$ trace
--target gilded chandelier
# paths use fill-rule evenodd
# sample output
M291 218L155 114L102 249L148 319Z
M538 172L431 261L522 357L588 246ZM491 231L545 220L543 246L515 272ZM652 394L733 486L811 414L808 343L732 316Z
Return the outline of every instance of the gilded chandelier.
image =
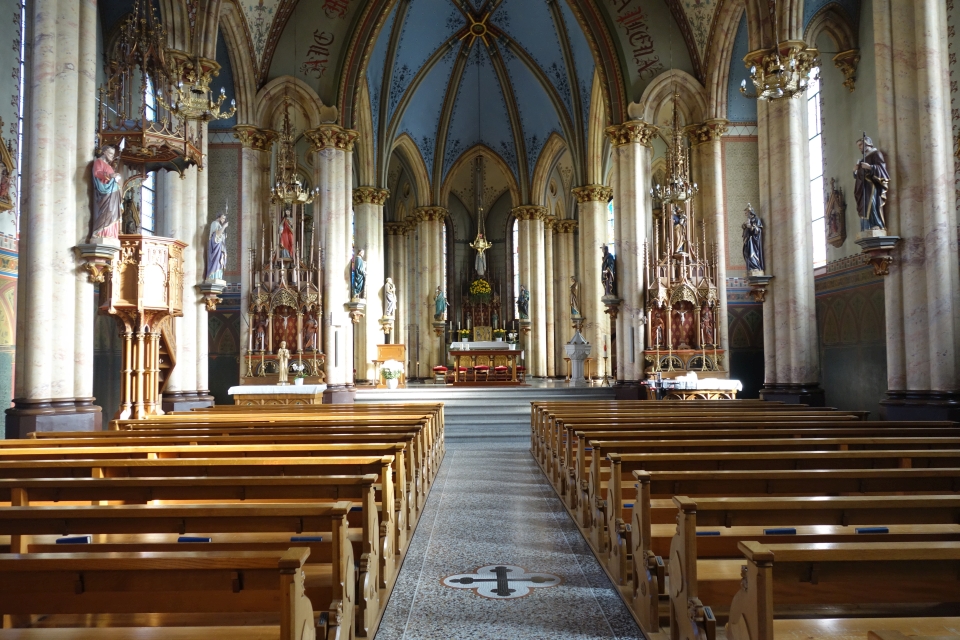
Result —
M665 204L678 204L691 200L698 191L698 185L690 180L689 152L683 136L683 130L680 125L679 112L677 106L680 98L679 94L674 94L673 130L671 144L667 147L666 158L668 175L666 184L657 184L650 190L653 198Z
M748 93L746 79L741 82L740 92L748 98L766 100L795 97L805 93L811 75L820 65L819 51L815 48L809 47L802 41L789 41L780 43L772 50L751 53L745 59L748 63L752 62L750 69L751 80L756 89L756 93Z
M316 191L306 188L300 180L297 170L295 143L296 137L289 113L290 103L288 98L285 102L285 108L282 125L278 134L277 175L275 184L271 192L271 202L275 204L308 204L313 201Z
M221 111L226 97L223 87L216 101L211 96L210 82L219 72L220 65L212 60L197 58L192 60L186 57L180 52L171 51L167 54L172 60L172 76L181 78L173 92L174 98L173 105L167 107L170 112L184 119L206 122L217 119L229 119L236 113L236 101L231 99L229 111Z

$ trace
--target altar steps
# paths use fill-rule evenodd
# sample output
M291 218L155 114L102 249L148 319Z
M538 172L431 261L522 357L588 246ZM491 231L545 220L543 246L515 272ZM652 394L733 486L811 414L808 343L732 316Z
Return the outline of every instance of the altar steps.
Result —
M564 386L497 387L481 388L458 388L427 384L412 384L406 388L394 390L358 389L355 402L445 402L445 433L448 440L468 440L484 438L530 438L530 402L538 400L610 400L615 398L614 390L610 388L589 387L585 388L571 388Z

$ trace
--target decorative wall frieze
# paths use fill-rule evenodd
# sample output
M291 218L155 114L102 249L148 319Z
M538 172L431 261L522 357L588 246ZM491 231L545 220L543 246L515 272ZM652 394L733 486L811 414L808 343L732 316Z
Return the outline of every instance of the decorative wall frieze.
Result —
M651 147L653 138L657 135L657 127L646 122L638 120L631 120L619 125L614 125L606 128L605 132L614 147L620 146L632 143L638 143L644 146Z
M531 205L521 205L512 209L511 212L518 220L544 220L548 215L548 210L545 206Z
M256 151L270 151L272 146L278 135L276 131L265 129L261 129L251 125L237 125L233 127L233 136L240 141L242 147L252 149Z
M417 223L425 221L442 221L448 216L448 211L446 208L438 206L429 206L415 208L413 214L414 219Z
M555 233L574 233L578 227L578 223L576 220L568 219L558 219L554 225L554 229Z
M695 146L709 142L715 142L720 140L722 136L726 134L728 130L729 121L725 119L710 119L703 123L690 125L684 129L691 142L691 144Z
M613 194L612 188L601 185L587 185L580 187L574 188L572 192L576 199L578 204L589 202L601 202L606 203L612 198Z
M311 143L313 151L317 152L331 148L344 151L353 151L354 145L359 136L359 132L355 130L347 129L334 124L322 124L316 128L305 131L304 134Z
M353 201L354 205L365 204L372 204L380 206L384 205L390 193L388 189L382 189L374 187L364 186L354 188L353 193Z
M839 53L833 57L833 61L836 67L844 74L845 80L842 84L852 93L855 89L858 66L861 58L859 48L845 51Z

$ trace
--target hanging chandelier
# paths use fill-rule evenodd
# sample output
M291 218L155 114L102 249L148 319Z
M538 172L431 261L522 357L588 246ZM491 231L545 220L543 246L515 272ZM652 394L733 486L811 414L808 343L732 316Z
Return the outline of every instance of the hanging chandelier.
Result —
M805 93L812 75L820 66L819 50L809 47L803 41L789 41L777 44L775 48L769 51L754 52L748 55L746 61L754 61L750 68L750 78L756 90L755 94L748 92L746 78L741 83L740 92L750 99L770 100L795 97Z
M692 199L698 191L698 185L690 180L690 174L689 153L680 123L678 104L680 98L679 94L675 93L673 109L673 128L671 142L666 151L667 176L666 184L656 184L651 190L651 196L664 204L680 204Z
M167 107L170 112L184 119L205 122L218 119L230 119L236 112L236 101L231 99L229 111L221 111L226 98L225 89L221 88L218 98L214 101L210 87L211 79L219 74L220 65L215 61L198 57L191 59L182 52L171 50L166 53L171 60L171 75L179 79L174 91L174 98L172 106Z
M298 172L295 145L296 136L289 114L290 103L289 98L285 98L283 119L278 136L277 171L276 182L271 191L271 202L275 204L307 204L312 203L317 192L307 188L300 180Z

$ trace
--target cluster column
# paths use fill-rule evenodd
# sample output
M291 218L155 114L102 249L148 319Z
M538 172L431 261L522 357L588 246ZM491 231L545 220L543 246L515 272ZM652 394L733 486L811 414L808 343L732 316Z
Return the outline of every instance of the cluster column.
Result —
M332 124L325 124L304 133L316 154L316 179L318 194L314 202L315 221L323 231L316 240L323 267L323 343L326 360L325 367L327 389L324 393L324 402L331 403L351 402L354 394L353 355L353 326L347 310L350 299L350 271L352 206L352 159L354 144L360 133Z
M609 318L600 299L603 294L601 279L601 247L606 243L607 205L613 194L612 188L601 185L587 185L573 189L573 193L577 201L580 232L579 254L581 291L581 314L585 319L582 335L593 347L591 354L596 363L595 375L602 376L609 373L604 370L603 351L604 340L609 334Z
M556 339L555 344L555 361L557 365L557 375L565 375L566 371L563 358L565 357L564 346L573 336L571 312L567 295L570 279L576 272L575 268L576 258L574 236L578 225L577 221L570 219L559 219L554 224L556 267L554 272L555 288L555 295L554 306Z
M96 66L95 39L88 35L96 31L97 13L95 4L58 0L28 5L26 33L27 45L21 208L23 214L19 261L14 407L7 411L7 434L16 438L35 430L92 430L101 427L100 408L92 404L94 296L93 283L77 265L74 247L88 240L91 205L88 193L95 127L96 88L93 76L85 72Z
M408 298L406 274L406 234L408 230L406 222L385 222L384 226L386 234L386 264L385 277L391 277L396 288L397 298L393 329L390 335L390 343L402 343L405 339L404 325L407 321L408 316L405 304Z
M643 121L630 121L620 125L607 128L606 132L613 146L613 154L616 190L614 196L617 296L622 300L616 322L617 330L617 379L622 382L634 382L642 379L644 369L641 354L644 346L643 335L644 310L643 253L644 242L651 224L651 204L649 196L649 186L651 182L652 141L657 129Z
M389 194L389 190L372 187L358 187L353 193L356 236L355 240L356 250L364 250L366 261L366 280L365 284L366 306L365 315L357 326L355 348L357 378L376 383L374 360L377 354L377 345L382 343L383 335L380 320L383 316L383 307L382 290L385 277L384 273L385 261L383 241L383 207Z
M438 286L447 295L446 284L442 270L443 253L441 228L448 213L447 209L437 206L418 207L414 211L414 219L417 225L416 278L419 282L419 298L416 302L419 320L419 347L420 377L429 377L432 367L445 363L446 357L440 346L442 336L437 336L434 331L436 290ZM449 309L447 316L440 319L445 320L449 315Z
M529 376L542 377L547 376L546 333L547 321L546 286L544 238L544 221L548 213L546 207L533 205L525 205L514 208L512 212L518 221L520 257L520 282L528 288L530 293L530 308L531 334L525 341L528 352L524 355Z
M946 9L943 0L876 0L873 6L876 62L879 135L875 142L886 158L891 183L886 202L887 235L901 237L885 280L888 398L882 402L888 419L960 419L960 296L954 180Z
M546 288L545 295L546 322L545 333L546 374L549 378L557 376L556 355L556 292L554 246L554 226L557 221L556 216L546 216L543 221L544 227L544 260L545 264L544 279Z

